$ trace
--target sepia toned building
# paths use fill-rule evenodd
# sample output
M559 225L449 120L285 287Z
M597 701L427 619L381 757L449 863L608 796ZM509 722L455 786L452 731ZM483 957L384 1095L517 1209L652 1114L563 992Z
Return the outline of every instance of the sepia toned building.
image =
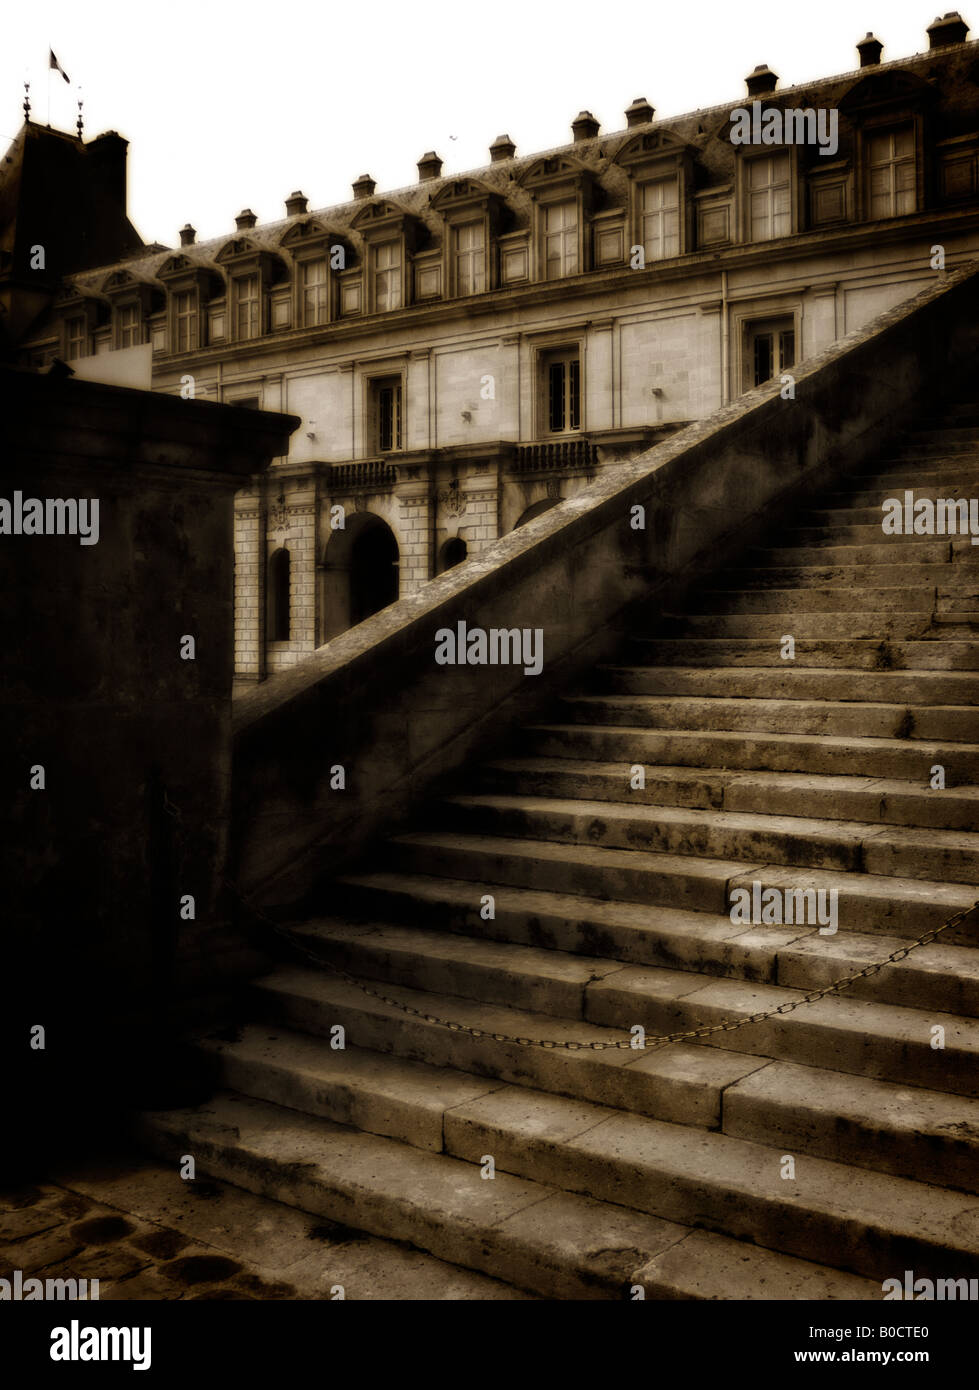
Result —
M40 284L23 264L34 234L0 242L0 297L20 360L38 368L59 357L95 378L123 380L130 364L158 391L301 416L290 450L236 500L236 674L257 681L287 666L582 487L602 471L819 352L979 253L979 48L956 12L929 26L927 52L887 64L872 34L859 42L857 70L786 89L765 64L750 73L742 97L665 121L640 97L625 110L625 129L605 134L588 110L575 117L567 146L524 156L506 134L494 140L484 169L446 175L437 153L424 154L413 186L384 193L364 174L343 206L311 211L301 191L287 197L282 218L265 222L245 208L222 238L200 243L188 224L177 247L136 247L125 214L125 143L115 134L89 142L27 122L6 159L0 207L8 215L20 170L70 156L80 172L101 170L111 232L84 261L58 266ZM763 109L836 112L834 148L817 143L735 144L732 113L757 101Z

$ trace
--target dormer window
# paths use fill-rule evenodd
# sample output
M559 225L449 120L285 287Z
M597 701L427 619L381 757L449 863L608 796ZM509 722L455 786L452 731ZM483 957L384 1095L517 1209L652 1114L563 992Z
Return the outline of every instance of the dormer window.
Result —
M261 331L260 316L260 276L256 273L234 278L233 283L235 336L239 340L246 340L258 337Z
M680 252L679 198L678 180L675 176L652 180L642 184L639 189L640 209L640 234L646 262L677 256Z
M179 353L196 350L199 345L197 290L185 290L176 292L173 297L174 333L175 351Z
M786 153L764 157L758 156L746 159L744 170L746 239L751 242L763 242L789 235L792 230L791 203L792 176L790 155Z
M66 360L71 361L87 355L88 339L87 319L85 315L76 315L67 319L65 325L65 348Z
M547 204L542 208L544 277L547 281L557 279L578 273L579 265L578 245L579 239L579 225L576 199Z
M378 312L384 312L400 308L402 304L402 266L401 243L398 238L378 243L372 248L373 284L374 309Z
M486 288L486 237L484 220L463 223L451 228L453 247L455 292L459 297L482 293Z
M870 135L867 141L867 158L869 189L869 216L875 220L916 212L916 168L914 130L911 124L898 129Z
M131 303L120 306L118 313L118 344L120 348L127 348L139 345L143 342L142 329L142 318L139 303Z
M328 323L328 273L326 257L318 257L314 259L300 261L298 265L301 318L302 327L312 327Z

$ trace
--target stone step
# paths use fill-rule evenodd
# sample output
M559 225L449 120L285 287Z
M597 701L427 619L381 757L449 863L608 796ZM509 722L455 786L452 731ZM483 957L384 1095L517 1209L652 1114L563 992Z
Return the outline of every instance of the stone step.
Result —
M725 810L645 805L620 801L603 802L493 793L447 797L436 810L443 827L470 834L518 838L524 835L534 840L727 859L735 859L875 875L916 878L965 884L979 884L979 833L876 825L833 818L820 819Z
M878 638L825 639L796 636L796 663L806 667L832 668L845 667L862 670L979 671L979 640L948 639L942 640L882 641ZM647 665L660 663L679 666L763 667L774 666L784 670L786 663L780 652L780 643L772 638L650 637L633 636L624 646L620 658Z
M910 463L905 457L893 457L881 461L874 469L841 476L833 490L827 489L827 496L834 491L849 492L879 487L886 488L914 487L919 484L940 486L949 481L967 485L979 481L979 460L959 454L953 455L930 454Z
M979 1101L877 1079L842 1075L812 1067L777 1061L730 1087L724 1097L723 1133L739 1138L846 1163L971 1193L979 1192Z
M979 746L979 706L885 703L862 700L746 697L636 694L593 694L562 697L555 712L560 719L590 725L623 725L631 728L823 734L842 737L947 741Z
M691 614L663 615L659 625L661 636L732 637L768 637L780 640L785 633L797 638L859 638L889 642L940 638L941 632L935 627L933 607L923 610L879 613L875 611L850 611L834 613L788 612L772 614Z
M969 589L974 581L966 567L947 561L934 564L892 564L839 566L823 565L792 565L718 570L709 579L714 588L753 590L801 587L816 585L839 588L898 587L905 583L910 587L932 587L936 590Z
M816 1157L796 1155L794 1175L786 1177L785 1153L777 1148L554 1097L529 1100L518 1087L497 1091L446 1115L446 1143L450 1151L475 1163L483 1154L493 1155L497 1168L649 1212L666 1219L698 1224L790 1254L842 1266L871 1278L900 1277L905 1267L928 1272L930 1277L974 1277L979 1269L979 1201L973 1196Z
M606 1104L679 1123L718 1129L724 1089L765 1062L738 1052L679 1043L648 1050L607 1047L596 1050L590 1044L631 1037L620 1025L597 1027L587 1022L415 989L394 981L371 986L419 1012L411 1015L324 970L283 968L255 984L257 1001L267 1022L329 1040L337 1026L344 1028L346 1048L397 1055L401 1059L458 1070L498 1083L517 1084ZM498 1035L552 1041L555 1047L529 1046L507 1041ZM447 1028L432 1019L444 1019L480 1031L477 1038L460 1028ZM568 1040L578 1047L563 1047Z
M591 761L616 761L630 766L655 764L704 768L717 767L740 771L776 771L822 775L876 776L928 784L935 766L944 767L946 787L970 786L979 782L979 746L974 744L940 743L925 740L753 731L662 729L578 723L529 726L520 731L518 752L532 756L550 756Z
M779 533L782 543L778 545L747 547L744 553L744 565L758 567L781 566L850 566L861 565L934 564L948 561L954 556L950 538L885 537L881 536L873 543L845 544L835 540L821 545L806 544L797 536L793 544L786 533Z
M483 791L650 805L755 812L791 817L805 813L823 818L838 816L854 821L972 831L979 823L979 785L937 790L927 784L871 777L823 776L761 771L738 772L719 768L694 768L651 765L644 768L645 786L633 786L632 766L553 757L495 760L482 770L477 783Z
M979 1189L979 1101L788 1062L775 1061L728 1086L722 1101L722 1132L737 1138L974 1193ZM451 1112L498 1090L504 1083L360 1048L332 1049L326 1040L263 1025L249 1025L235 1041L207 1039L200 1046L217 1060L222 1088L396 1140L433 1153L443 1152L445 1119ZM527 1091L528 1103L538 1093Z
M814 928L764 926L755 928L732 924L729 915L621 902L606 902L564 894L408 874L376 873L348 876L338 882L331 906L353 922L386 922L563 952L672 969L707 972L716 977L752 980L807 991L826 986L886 958L907 944L904 938L847 933L824 937ZM975 945L947 945L946 935L848 986L847 997L947 1011L973 1018L979 1016L979 918L963 926L958 937ZM493 919L482 918L479 904L490 891L496 900Z
M700 589L686 611L698 614L770 614L781 613L828 614L880 612L899 613L907 611L932 612L938 604L938 589L930 585L877 588L860 587L814 587L799 585L780 588L725 588L713 585Z
M858 668L816 668L804 666L797 658L794 662L782 661L780 669L765 667L682 667L666 665L632 666L605 665L596 669L595 684L611 693L629 695L661 695L705 697L726 696L757 699L880 702L885 704L965 706L979 699L979 676L954 672L863 671Z
M639 1023L651 1037L744 1017L805 998L803 990L662 968L593 960L593 977L572 982L566 977L575 959L558 952L389 925L358 925L326 920L300 928L300 940L314 944L318 956L354 976L420 992L428 999L450 997L513 1011L515 1020L503 1032L537 1028L542 1014L564 1023L587 1021L626 1031ZM943 1012L848 997L845 993L806 1004L775 1019L711 1035L698 1041L711 1050L777 1058L854 1075L868 1075L975 1097L979 1092L979 1021ZM703 1106L694 1114L672 1110L668 1117L648 1102L621 1107L686 1123L703 1123ZM933 1045L936 1024L944 1029L942 1056ZM562 1000L568 1012L558 1013Z
M943 924L952 915L973 905L976 895L969 885L937 883L925 880L781 866L773 864L600 847L437 832L418 832L388 841L385 867L390 870L518 887L721 914L731 912L731 889L761 884L762 889L836 891L839 919L843 931L911 937ZM970 944L969 928L963 923L946 944Z
M201 1169L250 1190L347 1225L358 1219L370 1233L408 1242L442 1259L492 1275L551 1299L631 1299L634 1286L641 1283L648 1298L770 1298L776 1290L781 1298L880 1299L879 1278L875 1282L714 1233L691 1228L587 1197L571 1194L499 1171L491 1182L481 1178L482 1167L445 1154L436 1155L246 1097L222 1093L202 1110L161 1112L143 1117L142 1128L147 1142L168 1159L189 1149L200 1155Z
M854 510L865 510L871 514L867 520L879 524L884 512L883 504L887 498L897 497L903 506L905 491L912 491L915 499L924 498L934 501L945 498L962 498L968 500L975 496L979 481L979 470L971 477L960 477L955 469L947 476L916 477L905 484L896 484L892 481L866 480L865 484L842 491L823 493L812 510L806 509L799 512L800 516L809 517L822 508L835 517L838 513L843 516Z

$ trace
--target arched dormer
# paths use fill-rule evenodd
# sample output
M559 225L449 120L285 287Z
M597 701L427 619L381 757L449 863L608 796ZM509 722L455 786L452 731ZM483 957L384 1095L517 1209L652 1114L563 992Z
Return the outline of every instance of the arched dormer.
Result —
M623 249L625 259L640 267L681 255L693 248L693 176L694 148L667 129L657 129L638 134L621 145L610 162L625 170L630 180L628 203L625 213L625 227L628 243ZM614 222L610 213L608 228L596 227L596 261L600 264L609 264L608 253L603 254L603 242L609 240L614 248Z
M110 273L102 283L102 292L110 304L112 313L112 345L116 350L142 345L148 340L148 320L150 315L164 308L166 295L159 282L136 276L129 269L121 268Z
M227 278L230 313L228 317L229 336L232 341L244 341L260 337L270 329L269 295L273 287L287 281L288 270L283 258L268 250L249 236L236 236L228 240L217 253L215 262L224 272Z
M446 181L430 200L430 206L441 218L445 227L440 261L441 281L446 297L452 298L469 296L497 288L499 281L498 237L506 217L506 202L498 192L479 180L465 177Z
M540 281L555 280L587 271L592 266L590 223L594 202L594 171L575 158L562 154L538 158L517 176L517 183L528 192L533 202L532 254L533 278Z
M347 313L359 311L360 277L352 241L348 235L336 232L315 217L303 217L287 228L279 239L279 246L291 255L294 267L292 305L292 321L296 327L307 328L324 325ZM353 304L343 302L350 298L345 289L352 281L356 282L357 292Z
M365 250L363 278L363 309L368 314L396 310L412 302L412 259L423 238L423 228L417 217L389 199L378 197L367 200L352 219L351 227L363 239Z
M939 94L936 85L909 71L893 70L871 74L856 81L839 103L839 111L853 131L853 213L858 220L880 220L921 211L932 201L932 176L924 156L929 144L932 107Z

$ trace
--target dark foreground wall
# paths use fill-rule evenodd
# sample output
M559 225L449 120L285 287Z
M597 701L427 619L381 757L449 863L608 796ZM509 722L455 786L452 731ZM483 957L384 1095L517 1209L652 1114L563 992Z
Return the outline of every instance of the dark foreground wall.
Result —
M288 908L315 894L320 884L380 831L404 818L441 777L486 750L583 667L610 651L635 604L647 631L661 606L778 522L781 511L800 494L876 454L919 401L975 360L979 335L979 274L972 264L886 314L796 370L795 399L782 399L780 384L762 387L598 479L587 489L506 537L485 552L330 643L295 669L245 694L236 706L233 861L239 882L271 907ZM526 676L520 666L447 666L435 664L436 633L461 622L472 628L542 628L544 661L542 674ZM632 529L633 507L645 508L645 530Z
M295 419L0 368L0 527L13 525L17 490L26 499L99 499L98 542L84 545L77 534L0 534L0 609L3 637L0 713L3 734L2 1021L4 1081L19 1083L13 1113L4 1109L7 1158L21 1156L48 1132L69 1143L117 1094L144 1101L153 1075L166 1075L178 1022L220 984L233 944L222 886L229 802L234 490L284 449ZM44 1027L44 1049L31 1047L31 1028Z

